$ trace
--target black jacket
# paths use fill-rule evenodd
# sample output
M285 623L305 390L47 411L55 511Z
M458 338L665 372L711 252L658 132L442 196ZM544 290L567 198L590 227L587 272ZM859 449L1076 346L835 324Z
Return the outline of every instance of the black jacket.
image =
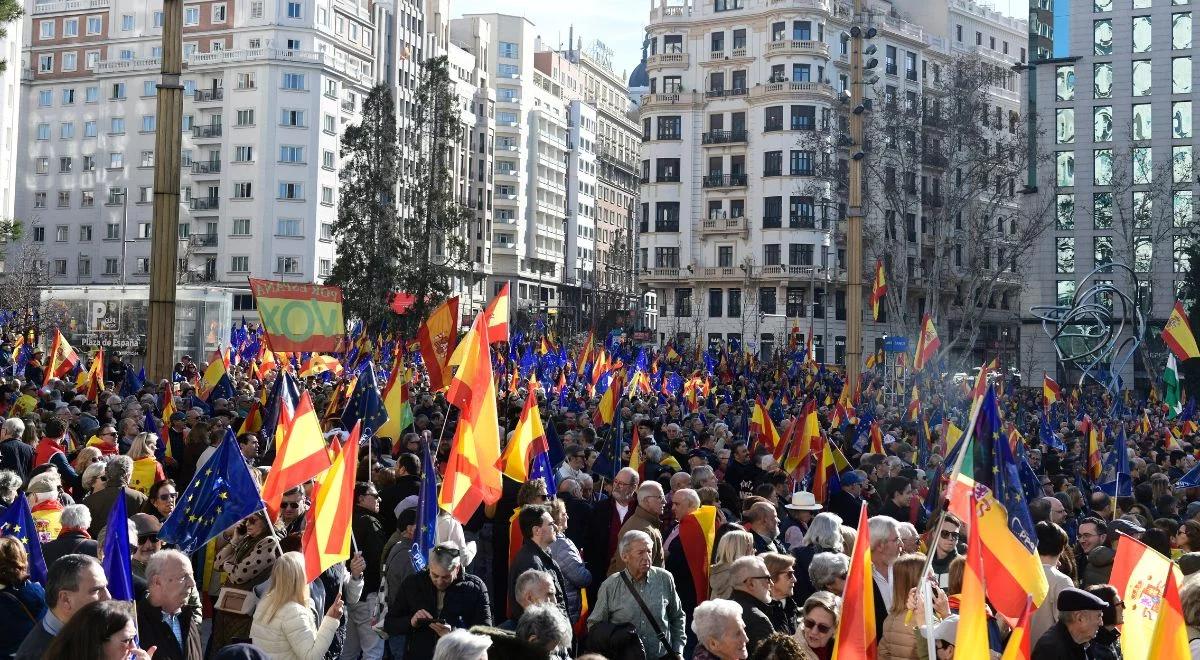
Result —
M162 610L150 604L146 598L138 600L136 606L139 640L141 648L157 647L154 657L160 660L203 660L203 649L199 625L200 617L194 608L185 605L177 617L182 635L182 645L175 637L169 625L164 621Z
M1038 639L1032 650L1031 660L1095 660L1096 657L1090 643L1085 646L1076 643L1071 636L1062 622L1058 622Z
M375 513L363 508L356 506L353 513L352 529L358 550L366 561L362 597L364 602L368 595L378 592L381 584L381 570L383 559L383 549L386 539L383 533L382 523Z
M579 549L587 548L590 530L589 523L592 517L593 509L591 503L567 493L559 493L557 497L564 502L568 517L568 525L565 534Z
M0 442L0 469L11 470L21 477L23 483L27 483L33 466L34 451L31 446L17 439L11 438Z
M81 532L71 531L64 531L54 540L47 543L42 546L44 560L47 567L51 566L58 559L67 554L81 554L96 557L98 544L96 540L91 539Z
M742 618L748 639L747 648L751 653L758 644L775 632L775 628L767 613L768 605L747 592L734 588L729 599L739 604L742 608Z
M1096 636L1088 648L1088 652L1097 660L1122 660L1123 656L1120 644L1120 631L1101 627Z
M417 658L431 658L438 638L435 632L426 624L415 628L411 624L412 617L417 611L426 610L438 620L444 621L454 628L468 628L478 625L491 626L492 621L488 592L482 580L461 570L459 576L443 594L442 608L438 608L438 595L429 575L429 570L425 569L406 577L389 606L383 629L391 635L406 635L406 657Z
M834 513L841 517L843 524L852 527L856 527L859 521L861 507L863 500L844 491L839 490L831 495L828 502L827 511Z
M831 550L813 545L798 547L793 554L796 559L793 569L795 574L795 583L793 591L794 598L802 603L816 591L809 574L809 569L814 557L819 553L831 552Z
M380 490L380 517L386 537L390 537L396 529L397 521L395 510L399 503L409 496L419 494L420 478L409 474L397 478L395 483Z
M566 582L557 564L550 555L537 546L532 540L526 538L514 558L509 572L508 587L508 605L511 619L518 619L524 610L517 602L515 596L515 582L519 576L528 570L538 570L550 573L555 579L556 600L564 616L569 616L565 600Z

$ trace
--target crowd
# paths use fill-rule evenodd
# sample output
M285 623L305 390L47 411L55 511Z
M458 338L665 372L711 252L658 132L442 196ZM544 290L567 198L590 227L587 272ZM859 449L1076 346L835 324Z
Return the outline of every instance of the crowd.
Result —
M418 366L409 401L413 418L398 436L367 439L353 485L352 557L307 581L304 532L313 498L312 481L287 491L275 519L258 511L221 533L205 551L185 555L158 537L184 491L231 428L250 472L261 482L274 459L274 439L250 423L279 374L250 363L229 367L233 397L199 401L194 383L204 367L185 356L171 381L129 384L132 367L114 359L105 391L91 397L72 380L44 379L40 352L17 371L0 345L0 368L11 374L0 385L0 514L23 495L34 517L46 574L40 580L18 530L0 529L0 657L24 660L259 658L331 659L556 658L832 659L855 544L869 544L878 659L927 659L930 638L938 659L954 658L968 522L941 510L951 433L969 424L971 385L923 376L920 385L921 413L914 418L908 397L891 398L869 374L847 415L838 373L776 361L748 365L733 357L716 369L679 357L674 370L706 375L703 395L633 389L619 402L613 425L594 423L599 396L583 383L538 388L539 410L557 458L548 479L505 480L501 497L462 522L439 511L434 545L420 563L413 560L423 483L439 475L422 473L423 451L443 470L459 414L440 392L429 392ZM1190 428L1153 400L1120 406L1098 391L1082 390L1046 413L1041 390L1021 389L999 377L994 386L1006 426L1021 432L1028 514L1050 592L1029 623L1033 660L1120 658L1124 602L1109 581L1117 544L1131 536L1174 561L1184 576L1200 572L1200 490L1179 483L1197 462ZM848 461L824 496L815 496L811 464L788 468L750 428L755 400L766 403L784 436L808 403L814 403L823 433ZM134 605L111 600L102 563L110 511L122 499L127 513ZM1122 448L1128 453L1127 487L1113 497L1079 476L1088 464L1087 423L1111 425L1100 450L1107 464ZM300 379L326 420L329 437L346 435L337 418L338 376ZM1179 590L1195 659L1200 659L1200 578L1188 578ZM500 440L510 438L526 401L522 388L500 387ZM988 610L992 657L1004 650L1013 622ZM712 514L711 532L700 559L687 521L703 510ZM162 417L168 390L175 412Z

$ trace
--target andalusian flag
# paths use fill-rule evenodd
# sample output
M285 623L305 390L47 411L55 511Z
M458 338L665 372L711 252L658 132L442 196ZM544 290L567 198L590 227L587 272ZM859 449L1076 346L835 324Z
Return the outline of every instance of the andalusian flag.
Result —
M1169 354L1163 375L1164 387L1165 391L1164 400L1168 407L1168 418L1175 418L1182 410L1180 391L1179 373L1178 372L1175 354Z
M1184 361L1191 358L1200 357L1200 353L1187 315L1180 301L1176 301L1171 314L1162 332L1162 338L1172 352L1179 360Z
M873 288L870 297L870 303L872 307L873 319L878 322L880 316L880 304L886 293L888 288L886 280L884 265L881 260L877 260Z
M317 481L313 493L313 504L307 513L307 518L302 540L306 569L306 580L311 582L332 565L349 559L354 498L354 491L361 423L357 423L346 441L338 446L331 465Z
M460 414L439 494L439 506L450 513L460 522L465 524L481 504L495 504L500 497L502 486L501 472L496 465L500 456L499 427L494 380L487 331L489 320L486 311L477 316L470 330L449 360L460 366L448 386L447 401L459 408Z
M832 657L868 660L876 657L877 648L874 603L873 574L868 530L866 502L860 508L860 519L857 528L864 531L856 539L843 593L842 611L836 632Z
M1170 629L1163 631L1165 639L1157 640L1156 621L1171 615L1166 596L1171 575L1177 568L1169 558L1150 548L1138 540L1122 535L1118 541L1109 581L1126 605L1125 619L1120 640L1123 657L1127 660L1147 660L1151 658L1189 658L1188 653L1176 654L1170 646ZM1151 654L1152 645L1166 643L1158 654ZM1163 598L1146 597L1149 594L1162 594Z

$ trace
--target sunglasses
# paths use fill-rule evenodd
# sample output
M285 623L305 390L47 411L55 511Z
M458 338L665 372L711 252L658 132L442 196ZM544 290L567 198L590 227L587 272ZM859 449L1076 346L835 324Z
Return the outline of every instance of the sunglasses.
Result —
M158 534L147 534L139 536L139 544L152 543L157 543L159 539Z
M281 509L299 509L300 505L298 502L282 502L280 505Z
M162 493L157 496L158 500L164 501L176 499L178 495L177 493Z
M434 553L440 555L450 557L459 557L462 553L459 549L450 547L435 546L433 549Z
M829 632L832 630L832 626L822 623L817 622L811 619L805 618L803 621L803 625L805 629L816 629L819 633L824 634Z
M940 532L940 537L947 540L952 539L957 540L961 538L960 533L956 531L942 530Z

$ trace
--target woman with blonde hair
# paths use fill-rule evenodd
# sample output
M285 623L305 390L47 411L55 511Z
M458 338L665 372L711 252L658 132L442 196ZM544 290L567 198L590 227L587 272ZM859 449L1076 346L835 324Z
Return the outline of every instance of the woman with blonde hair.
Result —
M320 660L324 657L336 633L342 615L343 605L340 590L317 628L314 624L314 606L309 593L309 586L305 576L305 558L300 552L287 552L275 562L271 575L271 586L256 606L250 633L255 645L270 657L277 660Z
M749 532L742 530L732 530L723 535L718 543L713 563L710 570L710 598L728 599L732 593L733 584L730 569L734 561L742 557L755 555L753 536Z
M82 475L88 467L102 456L102 453L98 447L90 446L84 446L78 453L72 463L72 467L77 473Z
M924 604L918 592L926 560L925 554L911 553L900 556L893 565L893 605L883 624L883 634L878 646L878 660L917 660L919 640L914 627L925 620ZM935 623L950 615L947 595L937 585L930 585L934 589L933 602Z
M159 439L157 433L143 432L135 435L127 454L134 462L133 470L129 487L147 495L152 485L165 479L165 474L162 466L155 457Z

